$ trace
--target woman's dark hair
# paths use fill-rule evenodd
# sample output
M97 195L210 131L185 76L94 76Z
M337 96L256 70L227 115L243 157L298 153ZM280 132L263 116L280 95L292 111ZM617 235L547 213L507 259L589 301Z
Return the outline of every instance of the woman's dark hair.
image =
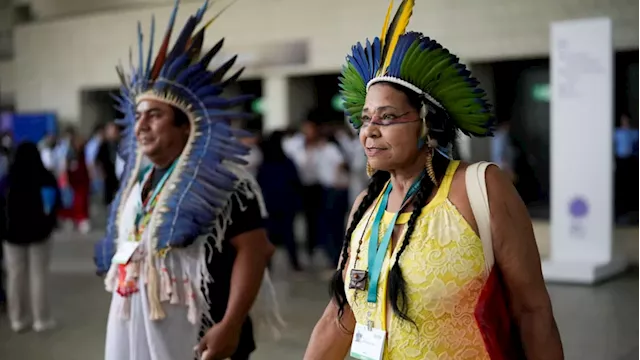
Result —
M266 162L281 162L287 159L282 147L282 144L285 133L282 131L273 131L262 143L263 160Z
M396 260L389 273L387 295L391 303L392 308L395 314L402 319L413 323L408 313L408 299L406 289L406 283L400 267L400 258L407 247L419 216L429 197L433 192L435 185L428 176L424 176L421 181L419 189L412 201L413 210L409 219L406 232L396 256ZM382 190L385 184L390 178L390 174L385 171L376 171L371 178L364 197L355 212L346 233L341 252L342 259L337 270L330 283L330 292L338 308L338 317L342 318L347 301L344 285L343 272L346 267L349 256L349 246L353 232L367 210L374 202ZM445 111L430 103L421 96L412 91L394 83L385 83L406 95L410 105L419 111L426 100L431 112L427 117L429 135L438 142L440 146L446 146L455 140L455 128ZM432 163L438 182L443 178L450 160L434 151ZM353 256L357 257L361 250L360 245ZM349 273L344 275L350 277Z
M44 180L50 175L46 169L41 159L40 153L36 145L31 142L23 142L17 147L9 169L9 175L10 187L15 190L18 189L26 189L39 188Z

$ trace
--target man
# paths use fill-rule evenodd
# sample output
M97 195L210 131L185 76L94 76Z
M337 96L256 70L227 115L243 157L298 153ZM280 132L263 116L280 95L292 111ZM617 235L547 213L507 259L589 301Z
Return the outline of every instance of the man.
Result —
M206 1L204 6L190 19L170 52L168 46L177 4L154 65L134 69L134 76L124 76L122 68L117 68L123 84L119 103L126 127L121 144L125 166L121 188L113 203L106 237L96 247L96 259L99 274L106 272L105 285L113 294L107 329L105 360L248 359L255 346L249 312L258 294L264 275L265 285L270 286L265 268L274 250L265 235L261 195L254 179L240 166L232 164L248 151L236 138L227 120L239 115L226 109L245 100L244 96L228 99L220 96L225 87L237 79L239 72L223 82L223 76L233 64L235 58L211 73L206 69L222 42L200 57L205 27L193 34L207 7ZM152 166L141 165L147 158Z
M104 185L102 175L97 167L98 158L97 159L100 148L104 139L104 134L105 130L104 125L100 124L94 127L92 134L85 146L85 160L90 176L92 189L92 194L104 191Z
M303 205L307 226L307 251L310 259L313 259L314 250L320 241L325 248L330 262L337 262L340 246L336 250L335 241L337 235L342 242L345 211L342 205L347 202L348 174L345 168L345 161L339 147L333 142L328 141L327 137L321 132L321 123L327 116L319 109L312 109L301 126L301 132L283 141L283 150L296 166L303 186Z
M96 158L96 162L100 169L104 184L104 204L109 205L113 199L119 186L119 181L116 171L117 149L120 136L118 126L113 122L109 122L105 127L104 134L104 138L99 147Z
M514 151L510 137L510 124L508 121L504 121L499 124L491 141L491 161L498 165L499 167L515 181L514 162Z

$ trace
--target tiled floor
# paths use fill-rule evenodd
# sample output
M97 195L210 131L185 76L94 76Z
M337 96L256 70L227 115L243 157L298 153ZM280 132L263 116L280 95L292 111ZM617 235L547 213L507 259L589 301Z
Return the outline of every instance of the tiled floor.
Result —
M88 239L66 233L56 236L54 250L52 304L61 327L52 332L40 334L30 333L15 335L9 330L5 316L0 318L0 360L94 360L102 359L107 311L109 296L104 292L100 279L92 275L92 243L100 234L94 233ZM562 335L567 360L625 360L638 358L638 272L632 272L615 280L596 287L581 287L549 285L558 324ZM283 254L278 254L274 276L288 327L281 340L277 343L261 342L253 359L296 360L301 359L314 323L320 315L328 299L325 282L313 275L298 276L285 281L286 268L279 260L284 260Z

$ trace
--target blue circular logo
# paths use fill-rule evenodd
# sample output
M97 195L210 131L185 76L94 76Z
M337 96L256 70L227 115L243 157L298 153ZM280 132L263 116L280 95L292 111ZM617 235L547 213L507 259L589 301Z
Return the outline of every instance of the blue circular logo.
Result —
M572 201L571 202L569 206L569 211L572 216L576 218L582 218L586 216L587 215L589 210L587 202L582 198L577 197L579 198L576 198Z

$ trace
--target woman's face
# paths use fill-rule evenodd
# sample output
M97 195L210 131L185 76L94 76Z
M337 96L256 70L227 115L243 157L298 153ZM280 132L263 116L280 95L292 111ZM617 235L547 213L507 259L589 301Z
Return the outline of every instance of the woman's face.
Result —
M377 170L389 171L404 167L415 161L419 154L418 144L422 127L422 122L419 116L419 110L411 106L406 95L387 84L380 83L371 86L367 94L364 108L362 114L362 120L363 124L360 131L359 137L368 159L370 166Z

